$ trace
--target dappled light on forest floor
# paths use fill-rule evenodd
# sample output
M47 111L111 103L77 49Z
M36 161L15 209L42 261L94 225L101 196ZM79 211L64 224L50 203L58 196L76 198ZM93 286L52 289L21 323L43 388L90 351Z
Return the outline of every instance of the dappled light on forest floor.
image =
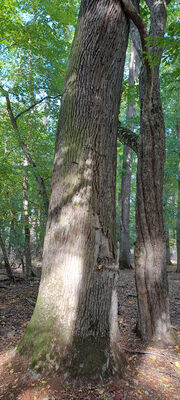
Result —
M7 289L1 289L1 331L0 354L0 400L99 400L161 400L179 400L180 370L180 292L180 275L173 272L169 273L170 295L170 304L172 323L175 327L176 341L168 346L162 346L155 343L143 344L132 331L135 325L137 312L136 293L134 278L134 271L120 271L119 288L119 315L118 319L121 333L121 347L126 357L126 363L123 377L119 379L115 378L99 381L84 379L80 381L68 379L57 374L49 378L38 375L28 369L28 361L24 358L14 357L13 346L15 346L24 332L33 310L33 306L26 299L35 301L38 289L37 282L32 281L30 285L18 284Z

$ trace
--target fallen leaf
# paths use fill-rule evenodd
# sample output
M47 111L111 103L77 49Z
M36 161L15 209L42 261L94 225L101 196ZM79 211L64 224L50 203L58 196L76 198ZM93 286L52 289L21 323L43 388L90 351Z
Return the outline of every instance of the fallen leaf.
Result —
M177 345L173 348L176 350L180 349L179 348L179 346Z
M122 400L122 398L120 394L116 394L114 400Z
M137 392L140 396L141 395L143 394L138 388Z
M118 390L118 387L117 386L112 384L111 386L110 384L109 391L111 393Z
M180 363L179 362L175 362L176 367L180 368Z
M103 267L103 265L98 265L97 267L100 271Z
M163 377L163 379L162 380L166 382L168 382L168 379Z
M153 355L151 356L150 357L151 360L156 360L156 356Z

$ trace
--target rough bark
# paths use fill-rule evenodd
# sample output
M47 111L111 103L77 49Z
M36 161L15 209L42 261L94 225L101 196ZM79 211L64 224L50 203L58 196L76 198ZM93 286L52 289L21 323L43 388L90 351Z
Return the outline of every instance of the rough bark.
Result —
M116 280L118 272L116 261L115 185L116 173L117 121L119 110L121 88L128 34L128 24L118 0L103 0L98 2L82 0L79 18L68 67L59 120L56 143L49 214L44 244L42 276L38 298L31 322L19 346L19 350L32 356L32 367L48 370L62 368L68 370L73 376L102 374L113 369L115 364L120 367L118 340Z
M177 218L176 231L177 249L177 272L179 272L180 274L180 114L179 112L177 115L177 130L178 148L179 155L178 174L178 203ZM179 88L178 97L178 111L180 112L180 90Z
M131 148L134 152L138 154L139 145L140 137L140 136L136 134L130 129L121 125L120 121L118 121L117 135L120 141L125 145Z
M140 83L141 118L140 125L141 135L139 148L139 152L137 176L136 219L137 237L135 250L136 283L137 287L138 305L138 328L144 340L155 338L165 340L169 337L170 325L168 287L166 264L166 250L163 220L162 196L163 192L163 178L165 154L165 132L163 114L160 96L159 67L162 54L162 49L153 44L149 50L155 53L159 58L159 62L155 67L151 68L147 65L142 67ZM150 35L156 37L163 37L165 31L166 17L166 7L163 0L147 0L146 2L150 9L151 15Z
M132 268L130 260L130 234L129 230L130 214L130 201L131 179L132 155L132 149L125 144L123 154L123 169L121 185L120 215L120 256L119 261L120 269L128 268ZM135 84L137 77L139 69L138 65L140 60L136 52L132 39L131 41L130 50L129 73L129 86L131 87ZM129 103L127 109L127 123L133 132L134 124L131 119L136 115L136 110L135 95L134 98L129 100ZM129 31L131 32L132 27Z
M11 268L8 257L6 249L1 232L0 233L0 246L2 250L4 261L5 268L7 273L7 275L10 280L14 280L14 279Z

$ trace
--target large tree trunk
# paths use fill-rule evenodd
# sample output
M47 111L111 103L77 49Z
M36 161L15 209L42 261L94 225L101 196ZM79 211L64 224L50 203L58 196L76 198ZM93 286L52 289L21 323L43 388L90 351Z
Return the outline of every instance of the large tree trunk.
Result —
M166 268L166 249L163 219L162 199L163 187L163 176L165 153L165 130L160 95L159 70L159 65L162 53L162 49L155 46L150 49L159 57L159 63L155 67L151 69L152 75L143 67L140 80L141 120L141 138L139 148L139 156L137 176L136 218L137 232L137 237L135 251L136 280L138 300L138 328L143 339L147 340L152 338L165 339L169 336L170 326L169 308L167 275ZM151 12L151 20L150 35L156 37L163 37L165 31L166 17L166 8L163 0L146 0Z
M123 169L121 187L120 213L120 254L119 261L120 269L128 268L132 268L130 261L130 234L129 230L130 214L130 201L131 179L132 155L132 149L125 144L123 154ZM139 58L137 54L132 39L131 42L130 49L129 72L129 84L131 88L135 83L139 69ZM132 131L134 130L134 125L133 118L136 114L136 105L135 96L129 100L127 111L127 124Z
M72 375L92 375L110 370L118 356L117 296L116 285L118 267L116 263L116 241L115 198L117 121L119 110L121 88L128 34L128 24L118 0L104 0L96 2L88 0L82 0L77 28L68 67L57 134L49 214L44 245L42 278L35 310L28 328L19 346L19 350L32 356L32 367L48 370L61 368L68 369Z
M180 114L179 112L177 115L177 130L178 148L179 156L178 175L178 203L177 218L176 231L177 249L177 272L179 272L180 274ZM178 97L178 111L180 112L180 90L179 88Z

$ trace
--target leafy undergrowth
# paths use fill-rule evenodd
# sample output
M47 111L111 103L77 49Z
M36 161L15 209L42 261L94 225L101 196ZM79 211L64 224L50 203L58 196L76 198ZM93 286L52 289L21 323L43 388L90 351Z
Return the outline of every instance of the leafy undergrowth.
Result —
M172 271L169 273L170 295L170 302L172 324L175 328L176 342L166 346L151 343L144 345L132 331L135 325L137 312L136 293L134 278L134 271L121 271L119 285L119 322L121 333L121 346L126 356L126 365L123 378L97 382L86 379L80 382L67 380L58 375L48 378L34 374L28 370L27 360L14 357L12 350L24 332L32 313L38 290L38 281L33 281L28 285L22 281L7 287L7 282L3 283L0 294L1 308L0 322L1 326L0 331L1 335L0 350L0 400L93 400L99 399L104 400L144 400L148 399L155 400L161 399L174 400L180 399L180 276Z

